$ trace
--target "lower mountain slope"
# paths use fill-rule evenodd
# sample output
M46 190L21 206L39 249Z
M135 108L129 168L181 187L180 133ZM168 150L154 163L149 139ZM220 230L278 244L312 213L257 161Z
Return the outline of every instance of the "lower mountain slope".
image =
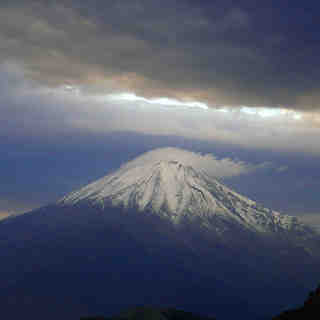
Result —
M318 288L314 291L310 292L309 296L306 301L305 301L303 306L295 309L286 311L282 313L278 316L274 317L273 320L305 320L303 319L312 320L318 320L320 316L320 286L318 286Z
M202 316L180 310L170 308L164 309L166 308L142 307L137 307L132 309L131 309L121 313L118 315L107 318L103 317L89 317L81 318L81 320L215 320L215 318Z

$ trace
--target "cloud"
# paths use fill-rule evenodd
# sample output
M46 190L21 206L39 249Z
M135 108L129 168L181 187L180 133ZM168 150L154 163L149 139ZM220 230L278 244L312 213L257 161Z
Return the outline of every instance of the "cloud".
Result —
M34 191L30 191L33 189L29 181L29 190L25 193L32 192L26 196L21 194L17 197L18 190L17 186L15 191L7 192L6 186L0 185L0 196L1 194L0 203L0 220L10 215L17 214L29 211L34 208L40 207L38 199L34 199ZM20 200L19 198L20 195Z
M299 216L300 220L309 225L315 229L320 233L320 214L304 214Z
M285 172L289 170L289 167L284 165L285 166L282 166L276 169L276 171L280 173Z
M270 166L266 163L255 165L241 161L228 158L217 159L214 155L197 153L177 148L160 148L148 152L124 165L123 168L128 169L138 166L142 166L146 163L150 164L154 163L155 164L160 161L175 161L177 160L185 166L191 166L194 168L204 172L209 175L216 178L227 178L251 173L255 171Z
M9 212L1 211L0 212L0 220L1 220L9 216L11 214Z
M1 101L0 136L12 139L29 137L33 139L62 140L66 135L75 138L81 135L99 135L112 132L132 132L155 135L178 136L240 146L247 148L284 151L305 152L320 154L318 139L320 132L319 126L312 125L308 116L301 112L301 118L297 119L289 112L282 112L265 117L258 112L251 113L245 112L241 108L213 109L198 108L200 104L194 104L190 108L190 103L165 98L149 100L145 98L132 101L118 99L114 99L114 89L106 90L104 94L92 92L85 87L68 85L55 88L40 86L33 82L26 80L24 71L11 64L0 67L0 87Z
M318 90L320 74L315 67L320 52L317 43L318 30L308 30L310 18L293 5L289 7L282 5L252 8L246 0L235 6L225 1L207 2L194 2L183 0L178 2L149 0L98 1L66 0L50 4L46 1L4 1L0 8L0 61L13 61L24 65L26 76L45 84L55 86L67 83L90 86L96 91L115 90L134 93L147 98L164 96L173 99L199 100L213 107L222 104L235 107L241 105L255 106L260 105L319 110L318 99L312 98ZM309 11L316 16L317 10ZM284 9L286 18L282 19ZM308 40L301 43L306 36Z

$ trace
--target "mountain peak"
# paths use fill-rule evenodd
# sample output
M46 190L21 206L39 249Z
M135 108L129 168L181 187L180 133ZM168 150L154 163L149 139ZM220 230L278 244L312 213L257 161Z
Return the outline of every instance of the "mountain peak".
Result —
M215 207L215 202L207 188L207 178L205 174L195 169L190 165L184 165L180 160L161 159L145 161L143 165L138 162L139 158L124 166L112 174L108 175L78 191L72 193L61 201L65 204L73 204L77 202L86 200L100 205L111 204L127 208L130 207L138 209L141 211L148 209L157 213L164 212L172 216L178 215L192 209L199 212L208 211L208 206ZM218 183L214 179L214 183Z
M205 228L214 230L217 234L230 230L235 227L260 233L294 230L298 233L305 228L296 218L280 214L272 210L264 208L253 201L233 191L208 174L198 166L194 164L193 153L179 149L165 148L149 152L129 162L116 171L92 183L87 186L68 195L59 201L59 205L67 206L81 204L99 206L103 208L110 206L137 210L141 212L149 212L169 219L175 224L186 218L191 221L197 219Z

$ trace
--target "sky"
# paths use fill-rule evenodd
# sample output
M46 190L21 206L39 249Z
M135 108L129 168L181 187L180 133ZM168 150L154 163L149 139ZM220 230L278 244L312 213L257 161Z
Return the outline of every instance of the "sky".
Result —
M68 192L100 177L144 152L161 147L178 147L213 158L223 181L238 191L271 208L302 217L306 222L320 226L320 149L319 144L320 128L319 87L320 73L318 60L320 27L317 22L320 11L320 5L315 1L269 1L259 4L253 1L129 0L83 1L2 0L0 7L0 217L29 210L54 201Z

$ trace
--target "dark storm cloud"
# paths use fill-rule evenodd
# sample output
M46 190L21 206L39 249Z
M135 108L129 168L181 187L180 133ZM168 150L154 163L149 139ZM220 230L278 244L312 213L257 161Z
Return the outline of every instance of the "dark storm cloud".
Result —
M7 5L3 3L0 12L0 59L22 62L28 75L38 80L52 84L71 83L84 83L97 89L132 90L144 96L166 96L204 100L212 104L284 106L299 108L318 109L318 85L320 76L318 60L319 53L317 16L320 11L317 2L309 1L308 6L296 1L285 2L273 1L256 4L251 1L192 1L183 0L177 1L134 0L112 1L66 1L57 2L39 1L14 1Z

